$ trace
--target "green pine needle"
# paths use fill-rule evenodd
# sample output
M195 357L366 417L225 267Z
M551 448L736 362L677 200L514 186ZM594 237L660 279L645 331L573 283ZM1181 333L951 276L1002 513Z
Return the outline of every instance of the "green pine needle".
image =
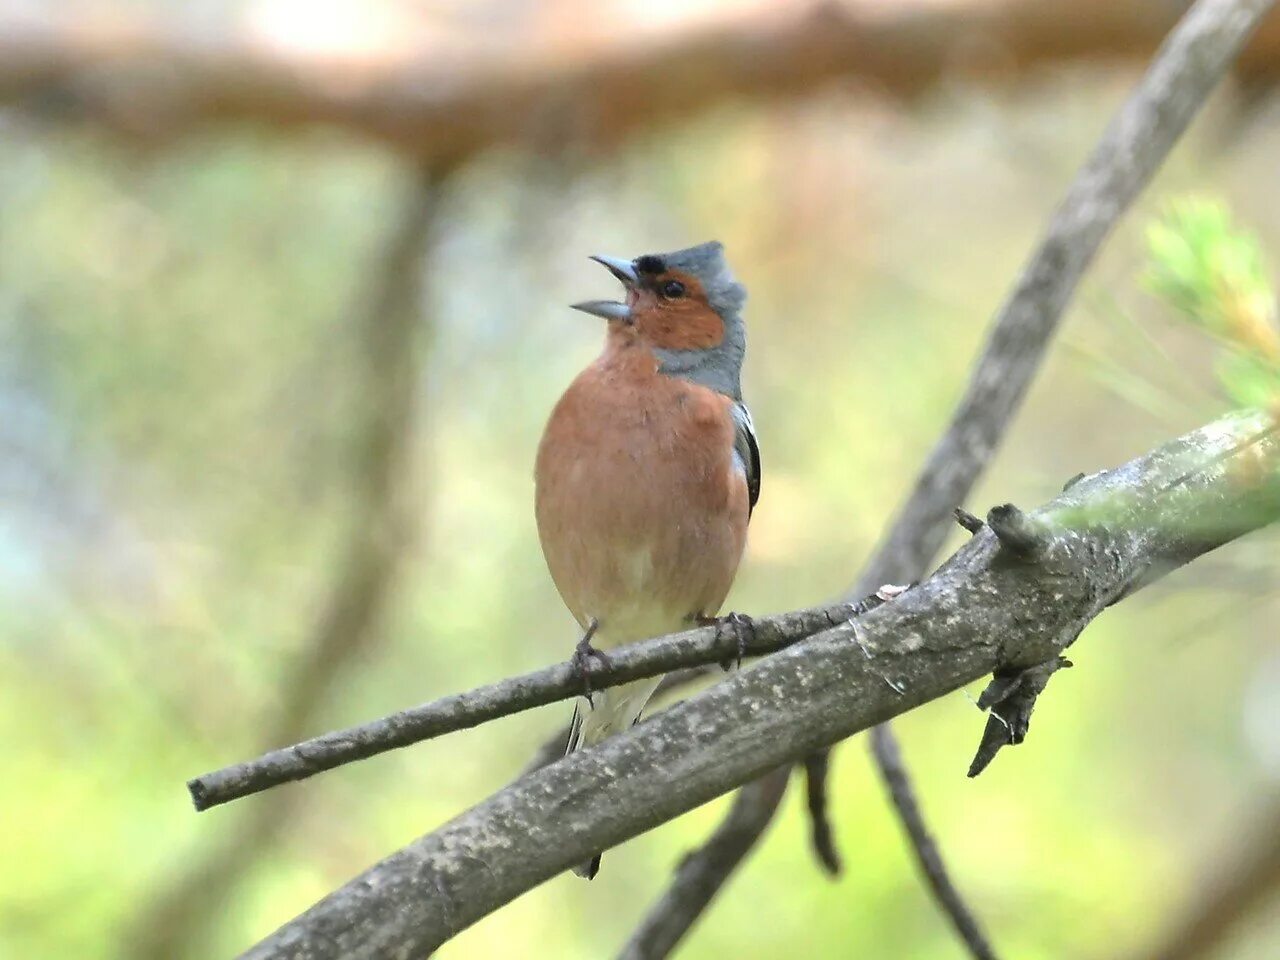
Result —
M1143 279L1146 287L1188 321L1220 342L1224 349L1216 371L1226 393L1237 403L1274 409L1280 406L1280 331L1276 322L1276 299L1259 244L1253 236L1234 227L1227 207L1220 202L1190 197L1170 204L1162 218L1148 226L1147 234L1149 264Z

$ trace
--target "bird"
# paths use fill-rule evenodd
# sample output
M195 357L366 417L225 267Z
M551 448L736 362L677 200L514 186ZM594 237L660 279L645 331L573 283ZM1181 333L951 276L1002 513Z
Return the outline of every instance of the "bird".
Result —
M748 523L760 494L761 459L752 419L741 393L741 373L746 347L743 309L747 292L730 271L721 242L714 241L671 252L627 258L593 255L624 286L624 299L580 302L571 307L607 321L603 352L571 382L552 410L538 448L534 470L536 523L546 563L559 595L583 631L572 661L583 678L585 690L576 703L565 753L593 745L634 725L661 678L647 678L592 693L586 683L590 656L607 661L606 649L702 624L730 620L740 629L751 620L738 614L717 618L738 570L746 544ZM599 870L600 853L573 870L590 880Z

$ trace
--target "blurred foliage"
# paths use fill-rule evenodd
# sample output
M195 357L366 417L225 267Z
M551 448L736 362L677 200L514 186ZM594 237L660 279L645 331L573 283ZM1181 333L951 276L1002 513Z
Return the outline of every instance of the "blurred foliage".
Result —
M0 155L0 734L6 744L0 835L0 957L138 958L136 939L165 893L229 846L243 874L181 953L196 960L229 957L369 864L501 787L566 715L552 707L326 774L281 791L291 808L268 843L248 829L263 797L195 816L183 780L261 750L329 591L354 514L359 296L409 182L389 158L321 133L286 142L230 130L151 154L5 118ZM571 376L599 350L600 330L563 305L609 291L588 253L639 253L719 237L751 292L746 388L762 443L766 476L732 609L764 612L821 602L848 586L948 415L990 318L1043 220L1129 78L1090 72L1026 87L1006 99L949 87L909 110L841 90L788 108L730 110L639 140L611 158L488 156L452 184L444 238L431 257L435 345L420 356L416 543L380 636L345 671L323 713L325 727L346 724L567 656L574 633L544 570L532 519L530 465L545 415ZM1072 651L1077 665L1040 704L1032 737L974 782L963 777L982 719L962 694L915 712L897 725L932 827L1003 955L1024 960L1119 955L1155 937L1186 904L1280 774L1275 657L1275 535L1232 546L1105 614ZM1100 261L1024 411L971 505L1047 500L1069 475L1117 463L1214 417L1213 373L1198 336L1163 324L1133 284L1142 231L1123 226ZM847 870L832 883L813 866L799 790L757 853L691 936L681 957L863 956L953 960L958 948L921 885L859 741L835 754L832 811ZM593 884L559 877L462 934L440 957L607 957L724 808L722 799L611 852ZM1212 113L1176 155L1154 193L1211 188L1253 214L1266 246L1280 244L1279 124L1261 122L1225 152ZM1280 938L1275 922L1251 929L1227 954L1234 960L1274 958ZM1116 376L1101 377L1088 357L1108 357Z
M1219 381L1236 404L1280 411L1280 329L1276 322L1276 294L1263 263L1261 248L1255 237L1234 228L1225 203L1192 198L1171 203L1164 217L1148 226L1147 234L1150 262L1145 281L1151 290L1179 312L1187 320L1217 340L1225 348L1218 370Z

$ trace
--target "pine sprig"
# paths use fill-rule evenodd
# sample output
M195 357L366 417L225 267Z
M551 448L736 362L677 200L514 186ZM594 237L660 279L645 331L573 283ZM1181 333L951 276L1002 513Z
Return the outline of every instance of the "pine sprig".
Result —
M1280 328L1277 324L1276 296L1260 248L1255 237L1233 226L1228 208L1220 202L1193 197L1172 203L1163 216L1147 229L1149 262L1143 283L1189 323L1213 337L1222 348L1215 373L1227 394L1236 403L1268 409L1280 417Z

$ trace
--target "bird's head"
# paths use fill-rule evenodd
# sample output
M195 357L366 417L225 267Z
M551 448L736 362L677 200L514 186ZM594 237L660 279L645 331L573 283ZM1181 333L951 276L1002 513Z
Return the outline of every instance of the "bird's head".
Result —
M590 301L573 305L575 309L608 319L612 328L650 348L658 360L660 372L703 384L735 398L740 398L739 377L745 349L745 330L741 314L746 295L745 288L734 279L719 242L710 242L675 252L643 255L631 260L606 256L591 257L606 267L625 287L624 301Z

